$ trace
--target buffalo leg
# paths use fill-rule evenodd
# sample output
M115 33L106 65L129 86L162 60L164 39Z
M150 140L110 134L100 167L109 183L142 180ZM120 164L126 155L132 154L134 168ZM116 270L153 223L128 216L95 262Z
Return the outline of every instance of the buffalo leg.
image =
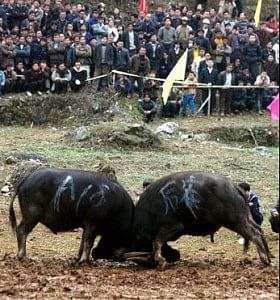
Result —
M184 232L184 227L180 222L172 226L166 226L162 228L161 229L157 235L153 243L153 251L154 259L156 263L161 269L165 268L167 263L166 259L162 256L162 248L164 244L171 240L175 240L181 236Z
M89 259L90 252L93 246L95 238L96 238L96 231L95 227L87 226L84 229L83 235L81 243L82 244L83 242L83 246L81 245L79 251L80 252L81 250L81 256L79 260L79 263L87 262Z
M18 247L18 251L17 256L20 261L26 257L26 243L28 234L29 234L38 223L38 221L36 220L31 220L27 221L24 219L22 219L22 220L18 227L17 228L16 232Z
M243 236L246 240L253 242L256 246L261 260L265 265L269 265L271 261L270 259L271 257L270 250L269 252L268 246L262 233L257 227L247 222L248 223L241 226L236 230L233 231L235 231L239 234ZM248 247L248 245L245 246Z
M249 216L248 221L256 230L260 233L263 244L266 250L267 255L271 258L273 258L274 257L270 251L270 250L267 243L266 239L264 238L264 234L262 228L257 224L255 222L252 218L252 217ZM248 250L249 248L249 240L245 239L244 247L243 250L245 254Z
M83 230L82 237L80 244L80 247L79 248L77 260L79 261L81 258L83 252L84 246L84 240L85 230Z

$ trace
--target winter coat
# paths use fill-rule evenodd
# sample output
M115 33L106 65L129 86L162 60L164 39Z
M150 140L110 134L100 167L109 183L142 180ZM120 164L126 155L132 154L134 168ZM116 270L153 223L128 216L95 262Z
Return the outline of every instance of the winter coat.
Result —
M11 65L14 66L14 60L16 56L16 49L15 45L10 45L10 46L6 44L2 44L0 47L1 48L0 52L2 52L2 59L0 62L0 68L5 69L7 65Z
M64 62L64 53L65 49L62 43L60 42L51 42L48 46L48 50L50 62L50 65L59 64Z
M25 63L23 64L25 65L29 65L30 59L31 48L30 45L23 45L22 49L21 46L22 45L16 45L16 56L15 61L16 63L21 62Z
M244 58L247 63L252 64L256 63L261 62L262 57L261 48L257 43L253 43L255 44L247 44L244 49L243 52Z
M106 64L110 66L112 66L114 61L114 54L113 47L109 45L106 45L105 58ZM100 45L97 45L94 51L94 62L96 66L100 66L102 62L102 44L98 44Z
M140 63L141 63L140 59L141 59L139 54L135 54L131 59L131 72L135 74L140 74L140 72L145 75L149 75L147 74L149 73L151 68L150 66L150 62L147 56L144 56L143 59L143 65L144 67L142 72L140 69Z
M75 49L75 53L77 60L80 60L81 64L84 65L91 65L92 63L91 56L92 58L92 50L91 46L87 45L78 45Z

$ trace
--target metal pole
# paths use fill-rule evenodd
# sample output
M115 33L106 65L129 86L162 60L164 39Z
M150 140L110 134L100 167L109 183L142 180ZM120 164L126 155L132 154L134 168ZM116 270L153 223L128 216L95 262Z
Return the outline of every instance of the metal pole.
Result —
M208 99L207 97L208 101L208 117L210 117L211 111L211 88L208 88Z

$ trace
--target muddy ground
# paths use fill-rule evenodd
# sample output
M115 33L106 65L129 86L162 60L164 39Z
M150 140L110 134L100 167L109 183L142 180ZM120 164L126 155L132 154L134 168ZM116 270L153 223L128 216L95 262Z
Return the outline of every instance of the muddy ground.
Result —
M269 245L275 257L270 267L262 267L253 245L245 258L242 254L242 248L238 243L236 234L222 228L215 236L215 244L211 243L208 237L183 237L172 244L181 251L182 260L164 271L144 269L131 264L114 263L105 261L97 261L85 266L75 266L72 259L77 252L81 234L81 230L55 235L39 224L29 237L28 252L29 260L21 263L14 259L16 252L16 242L8 225L8 211L9 197L0 194L0 299L217 299L279 299L279 241L278 236L271 232L268 221L270 207L278 197L278 148L269 148L267 152L258 152L238 144L228 144L217 142L184 142L174 139L164 140L164 146L156 150L133 150L114 148L99 148L87 149L78 145L69 145L65 138L70 128L54 127L41 127L0 127L0 189L6 177L13 170L13 166L6 165L3 160L12 152L31 152L46 156L52 166L91 169L100 162L114 166L120 181L132 195L140 191L142 179L147 175L157 177L179 170L206 170L223 174L230 177L236 182L243 180L249 181L254 191L259 195L265 219L263 226ZM219 125L224 126L248 127L258 125L271 125L270 118L249 115L219 120L206 118L179 120L180 125L185 131L195 129L205 130ZM159 124L158 120L151 128Z

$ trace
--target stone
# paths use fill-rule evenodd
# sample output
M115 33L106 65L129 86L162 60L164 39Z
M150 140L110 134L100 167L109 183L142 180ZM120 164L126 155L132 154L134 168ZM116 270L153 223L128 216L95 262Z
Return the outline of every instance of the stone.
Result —
M173 135L178 133L179 131L179 125L177 123L173 122L167 122L158 127L155 132L157 134L164 134Z
M136 146L145 147L156 146L160 144L161 143L159 139L151 130L147 128L147 126L140 124L132 124L127 127L123 129L115 130L112 131L108 140L109 142L113 142L119 145L130 146Z
M90 138L90 132L84 127L79 127L80 128L77 128L73 131L72 136L72 137L75 142L79 142L84 141Z
M196 134L193 136L193 140L197 142L203 142L209 140L210 140L210 135L205 133L199 133L201 134Z
M15 164L19 161L18 160L15 156L11 155L12 156L7 157L5 161L5 163L9 165L14 164Z
M1 189L1 193L6 194L10 192L10 189L8 185L6 185Z

